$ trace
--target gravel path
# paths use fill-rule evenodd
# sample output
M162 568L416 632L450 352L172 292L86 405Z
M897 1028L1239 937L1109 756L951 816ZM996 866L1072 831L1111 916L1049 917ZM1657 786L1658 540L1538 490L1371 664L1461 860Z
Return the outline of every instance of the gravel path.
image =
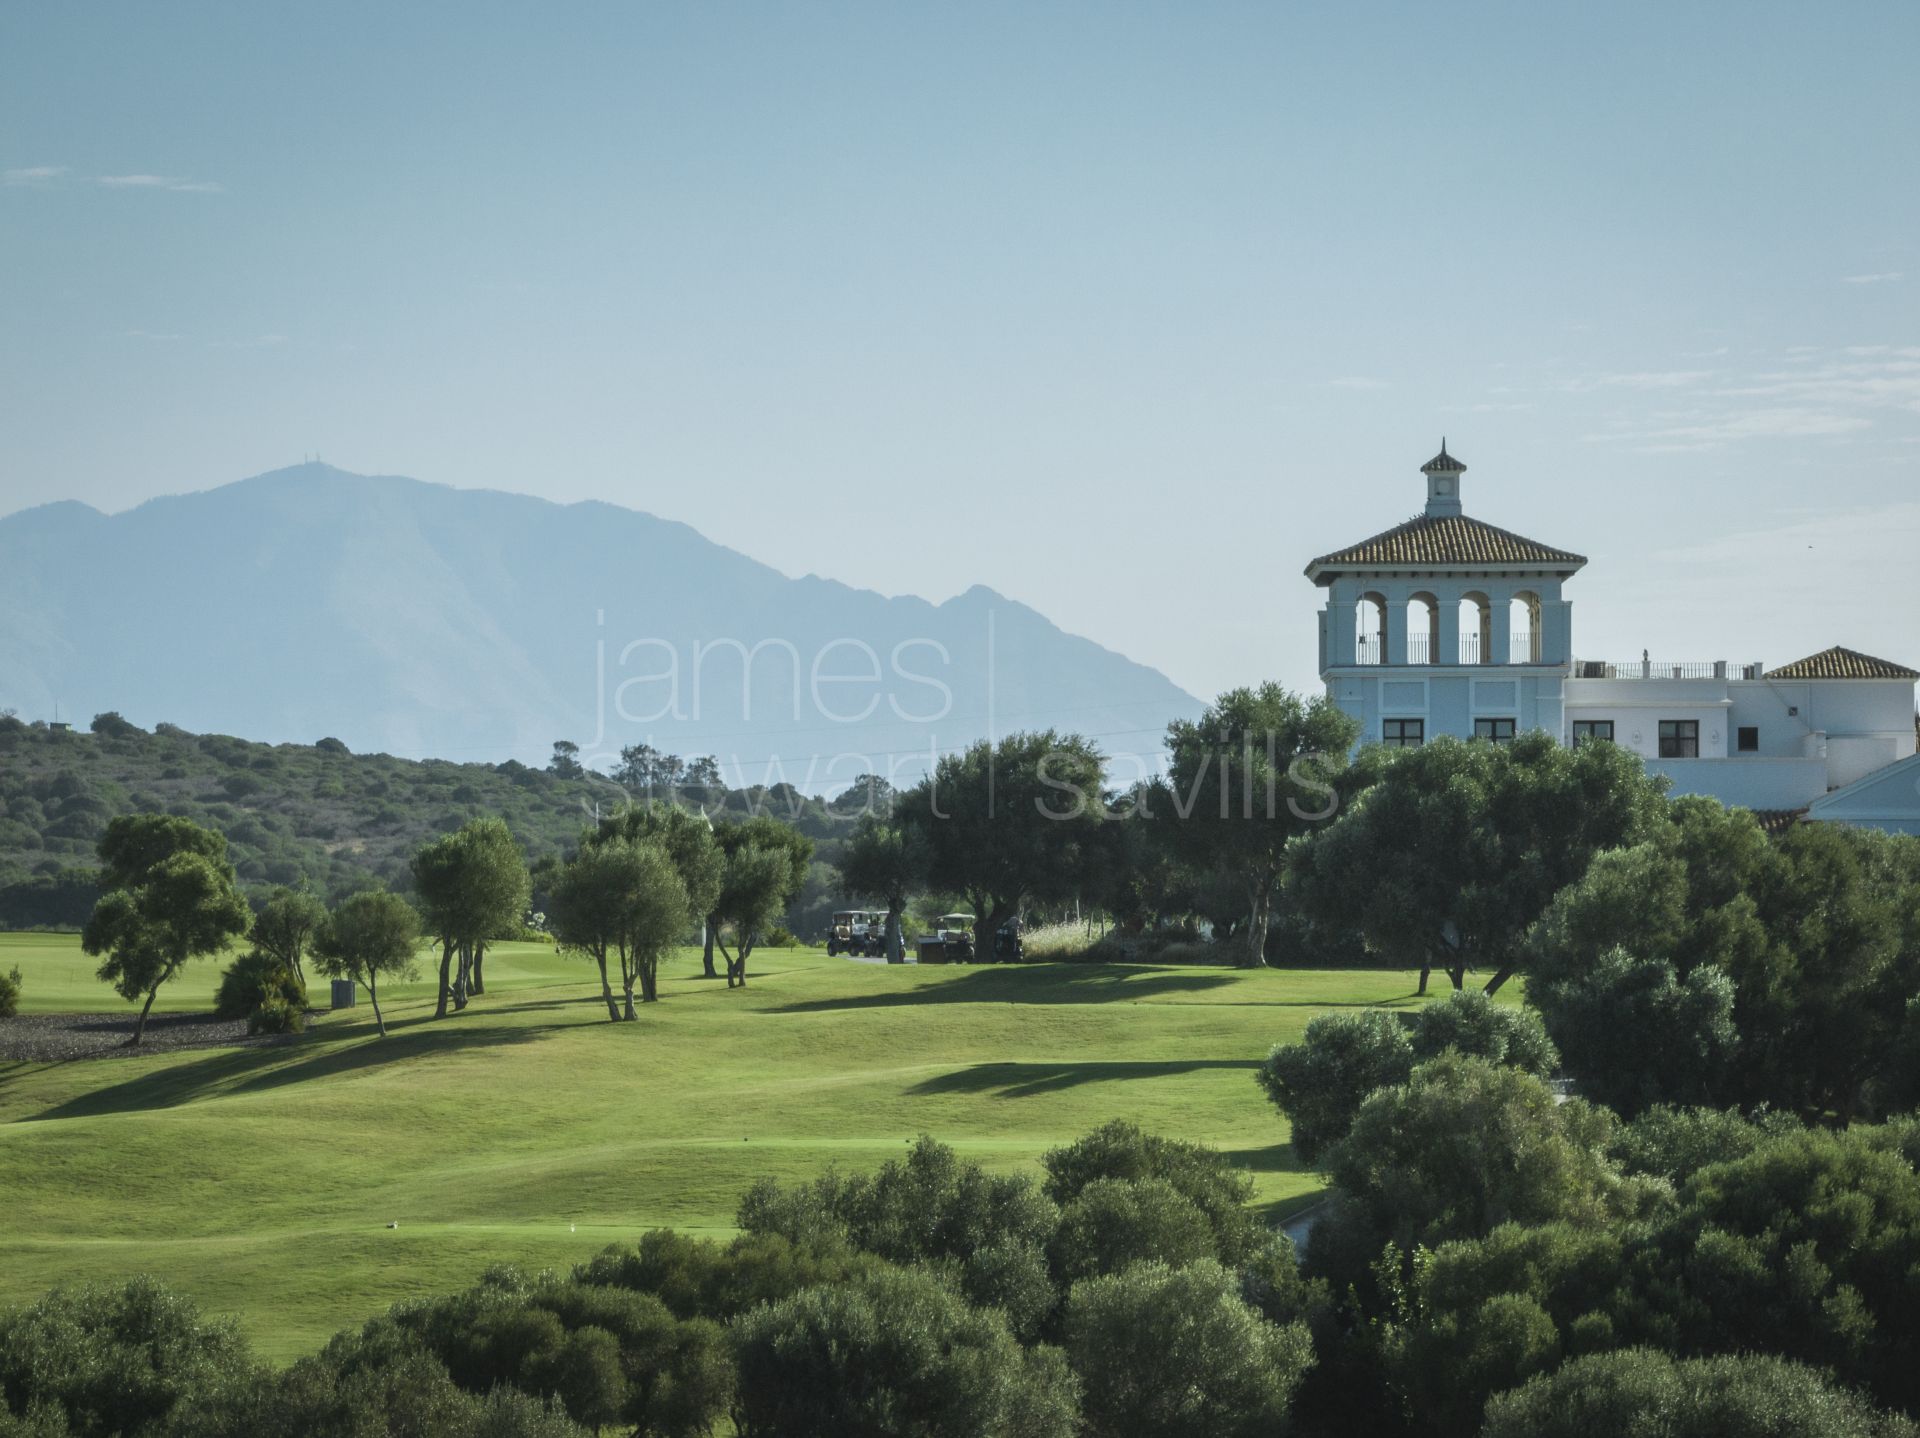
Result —
M0 1061L56 1062L77 1059L126 1057L166 1050L228 1046L266 1047L291 1041L294 1035L247 1036L245 1019L221 1021L208 1014L157 1014L149 1017L140 1047L127 1046L136 1024L136 1015L117 1016L97 1013L21 1015L0 1021Z

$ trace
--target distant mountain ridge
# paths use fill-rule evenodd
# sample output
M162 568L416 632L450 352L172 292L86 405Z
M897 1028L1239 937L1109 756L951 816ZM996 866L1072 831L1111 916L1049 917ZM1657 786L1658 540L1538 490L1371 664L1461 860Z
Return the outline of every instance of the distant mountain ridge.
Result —
M1054 726L1098 736L1111 752L1156 755L1166 722L1202 708L1161 673L1057 628L1035 611L979 586L941 604L875 593L814 576L792 579L677 522L598 501L569 504L308 464L107 515L70 500L0 518L0 707L83 722L100 710L285 743L335 735L354 748L412 757L543 762L554 739L572 739L590 761L637 741L678 753L714 753L740 782L789 782L808 792L835 792L864 768L913 775L931 755L987 734Z

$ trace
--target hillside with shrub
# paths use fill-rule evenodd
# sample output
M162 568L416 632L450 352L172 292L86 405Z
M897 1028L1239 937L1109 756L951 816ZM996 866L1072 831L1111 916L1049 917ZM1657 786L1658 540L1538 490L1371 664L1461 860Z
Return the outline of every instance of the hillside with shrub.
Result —
M384 754L355 754L335 738L309 745L260 743L161 724L150 732L108 713L83 732L0 715L0 928L79 927L98 898L96 845L112 818L136 812L182 816L225 835L241 886L254 895L272 886L307 887L328 901L374 885L408 888L408 860L423 844L479 815L504 818L531 864L562 854L596 818L634 801L635 793L607 776L586 772L563 758L544 770L510 760L496 764L407 760ZM678 796L719 816L764 812L796 826L815 841L814 870L786 916L789 927L803 934L821 926L831 902L831 863L845 824L834 821L826 804L783 785L738 790L712 785L682 787Z

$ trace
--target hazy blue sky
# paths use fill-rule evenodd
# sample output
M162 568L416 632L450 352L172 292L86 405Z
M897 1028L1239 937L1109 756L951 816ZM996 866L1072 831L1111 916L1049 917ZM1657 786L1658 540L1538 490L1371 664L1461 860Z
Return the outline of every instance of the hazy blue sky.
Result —
M1468 465L1468 511L1593 557L1572 593L1580 653L1785 659L1834 641L1920 663L1920 84L1920 4L1853 4L484 6L8 5L0 19L0 511L69 496L109 509L282 466L316 451L343 468L627 504L677 518L782 569L939 598L983 581L1203 692L1270 675L1310 684L1316 593L1299 575L1306 559L1406 517L1442 431Z

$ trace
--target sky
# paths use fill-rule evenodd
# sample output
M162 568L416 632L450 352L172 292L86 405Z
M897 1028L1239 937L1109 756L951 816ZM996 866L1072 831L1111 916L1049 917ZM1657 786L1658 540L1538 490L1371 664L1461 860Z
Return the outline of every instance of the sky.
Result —
M1758 4L1292 4L8 6L0 10L0 512L71 497L110 511L319 457L344 469L645 508L785 570L939 600L982 582L1203 694L1267 678L1313 686L1316 593L1302 566L1414 513L1441 436L1464 463L1467 512L1591 558L1569 590L1581 656L1784 661L1834 642L1920 664L1920 85L1920 7L1910 2Z

